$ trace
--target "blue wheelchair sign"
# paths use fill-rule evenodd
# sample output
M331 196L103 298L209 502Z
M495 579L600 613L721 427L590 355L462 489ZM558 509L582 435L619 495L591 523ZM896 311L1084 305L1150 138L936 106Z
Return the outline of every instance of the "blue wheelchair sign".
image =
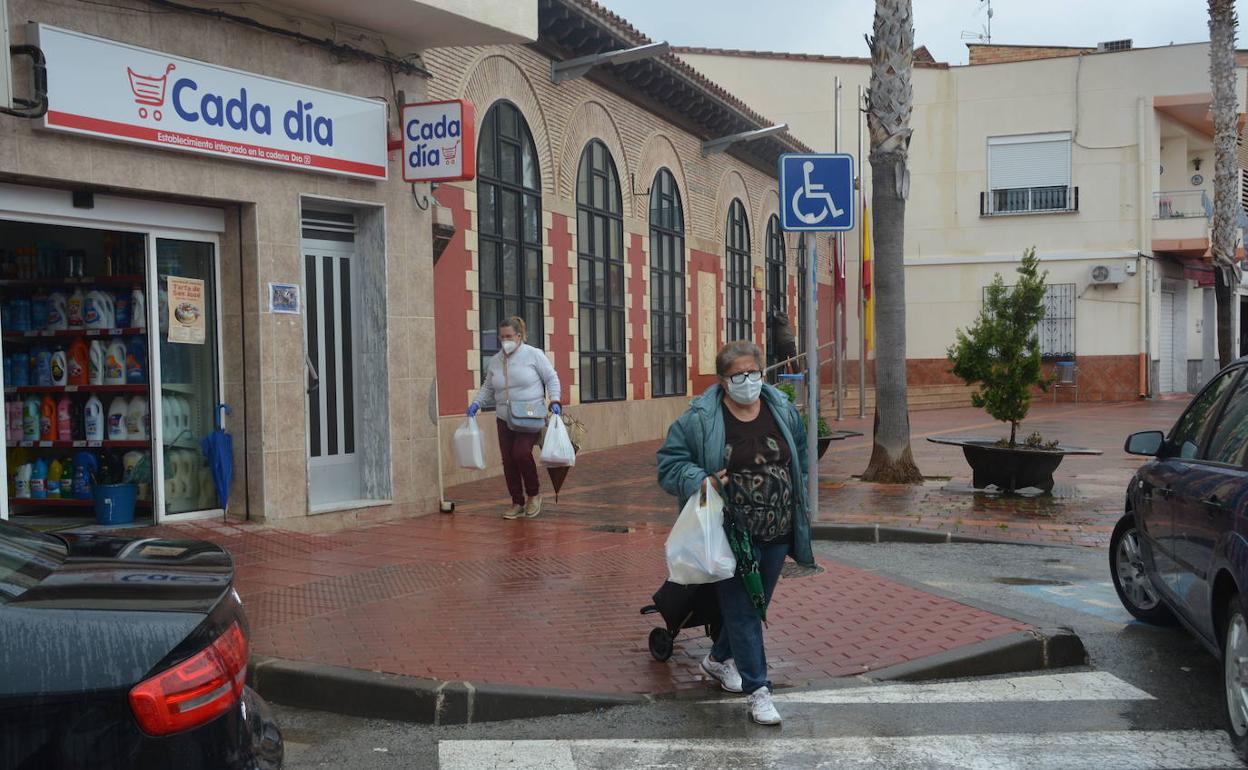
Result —
M780 156L779 180L781 204L781 227L788 231L851 231L855 225L854 159L850 154L785 154Z

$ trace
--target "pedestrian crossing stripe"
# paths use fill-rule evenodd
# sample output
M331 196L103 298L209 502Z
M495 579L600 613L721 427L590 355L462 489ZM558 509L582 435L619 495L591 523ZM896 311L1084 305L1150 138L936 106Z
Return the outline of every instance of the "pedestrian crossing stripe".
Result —
M935 684L898 684L775 693L774 700L778 703L801 704L927 704L1048 702L1126 700L1156 700L1152 696L1107 672L1083 672L981 680L960 681ZM727 698L707 702L739 705L740 698Z
M1096 768L1100 770L1158 770L1181 767L1234 767L1240 764L1225 732L1218 731L1113 731L1073 733L936 735L896 737L856 736L802 739L612 739L489 741L444 741L439 744L440 770L596 770L603 768L709 770L730 767L754 767L833 770L877 770L881 767L903 768L987 770L1069 770L1073 768Z

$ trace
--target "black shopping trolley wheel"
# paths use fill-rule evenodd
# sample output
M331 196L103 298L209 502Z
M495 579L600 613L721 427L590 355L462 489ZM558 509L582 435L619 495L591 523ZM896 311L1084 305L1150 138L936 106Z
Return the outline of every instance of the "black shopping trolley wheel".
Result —
M656 661L663 662L667 661L671 656L673 652L674 642L673 638L666 628L659 627L652 630L649 636L649 649L652 656Z

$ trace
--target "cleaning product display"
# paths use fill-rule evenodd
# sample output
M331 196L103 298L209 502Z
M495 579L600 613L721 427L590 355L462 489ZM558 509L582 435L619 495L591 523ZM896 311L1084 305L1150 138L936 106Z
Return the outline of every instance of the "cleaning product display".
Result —
M105 349L103 373L103 385L122 385L126 383L126 345L118 338L112 338Z

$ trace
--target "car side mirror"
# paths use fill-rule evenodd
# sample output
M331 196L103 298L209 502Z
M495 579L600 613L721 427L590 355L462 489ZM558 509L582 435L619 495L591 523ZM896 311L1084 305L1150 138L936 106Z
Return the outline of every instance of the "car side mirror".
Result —
M1129 454L1154 457L1159 455L1165 443L1165 434L1160 431L1144 431L1131 434L1125 442L1124 449Z

